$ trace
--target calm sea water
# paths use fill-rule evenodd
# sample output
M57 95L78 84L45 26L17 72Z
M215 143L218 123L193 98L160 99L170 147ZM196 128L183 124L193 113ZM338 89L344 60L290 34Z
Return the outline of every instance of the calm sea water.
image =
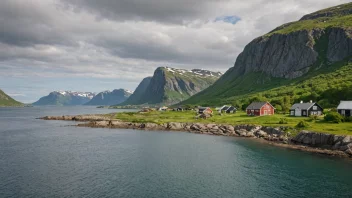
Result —
M272 146L245 139L191 134L187 133L83 128L70 127L71 122L35 120L36 117L48 115L69 115L91 113L103 113L112 112L117 110L99 109L91 107L35 107L31 108L0 108L0 197L203 197L320 197L352 197L352 161L316 155Z

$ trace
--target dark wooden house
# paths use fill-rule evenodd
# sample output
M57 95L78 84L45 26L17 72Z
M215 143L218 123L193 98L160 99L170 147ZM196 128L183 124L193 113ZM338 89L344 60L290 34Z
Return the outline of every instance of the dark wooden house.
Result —
M338 113L342 115L343 116L349 117L352 116L352 101L341 101L338 107L337 108Z
M259 116L274 115L275 111L275 108L268 102L252 102L246 109L247 115L250 116Z
M318 115L318 116L323 114L323 109L321 106L314 102L306 103L300 102L302 103L297 103L293 105L290 109L290 114L291 116L302 117L307 117L311 115Z

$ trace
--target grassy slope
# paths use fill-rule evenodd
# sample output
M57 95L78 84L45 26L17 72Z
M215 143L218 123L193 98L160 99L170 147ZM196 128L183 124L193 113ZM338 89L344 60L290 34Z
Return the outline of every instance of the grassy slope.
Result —
M15 100L9 96L5 94L1 89L0 92L0 107L9 106L23 106L23 104Z
M299 122L303 120L308 122L309 126L304 130L310 130L318 132L323 132L333 134L352 135L351 123L343 123L337 124L324 122L321 117L318 121L313 121L308 118L302 117L291 117L287 115L277 114L273 116L253 117L249 117L243 112L239 112L235 114L214 115L212 118L206 120L202 119L195 119L195 112L191 111L179 112L171 112L159 112L137 113L133 112L125 113L118 113L116 117L118 119L125 121L141 123L148 123L146 122L161 124L169 122L180 122L187 123L191 122L204 123L231 124L231 125L248 124L255 124L265 126L270 126L274 127L279 126L284 126L295 127ZM287 124L279 124L280 119L284 118L287 120ZM296 131L294 130L293 134L302 129L300 129Z
M319 70L313 71L308 75L293 80L276 78L266 79L269 81L259 85L254 79L260 79L263 75L259 73L253 73L233 80L225 83L223 87L215 85L211 89L215 91L209 91L203 92L198 95L183 102L185 104L218 105L225 103L233 104L239 106L244 106L254 100L265 100L270 101L275 105L283 105L284 100L289 100L285 102L292 104L293 102L313 100L321 102L324 107L333 107L337 105L340 99L348 100L347 99L352 100L352 78L352 63L341 62ZM341 90L341 94L332 95L333 92ZM199 97L203 98L201 102L199 102Z
M275 34L287 34L293 32L302 30L323 29L335 27L349 28L352 27L352 15L346 15L340 14L345 10L347 10L352 9L352 3L347 3L349 4L346 4L329 8L313 13L312 15L317 14L329 13L333 16L327 17L320 17L315 19L307 20L302 20L285 24L279 27L265 35L265 36L269 36Z

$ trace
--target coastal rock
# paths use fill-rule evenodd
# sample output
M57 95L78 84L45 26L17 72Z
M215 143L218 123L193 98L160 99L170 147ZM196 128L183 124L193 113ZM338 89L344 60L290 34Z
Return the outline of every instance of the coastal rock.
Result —
M110 124L111 127L122 128L126 128L128 126L126 122L115 121L111 121Z
M256 134L255 132L256 136L263 138L261 137L266 137L267 135L267 133L261 130L257 131Z
M285 132L280 130L280 128L266 127L262 127L261 130L265 132L269 135L273 135L274 134L278 136L286 134L285 133Z
M342 139L342 144L345 145L346 145L351 142L352 142L352 140L351 136L345 136L343 140Z
M242 137L246 137L247 136L247 132L249 132L245 129L240 129L235 131L238 135Z
M291 142L298 144L302 144L314 147L326 148L329 149L342 151L346 153L347 154L352 153L352 137L350 136L344 136L321 133L320 133L305 131L301 131L297 136L291 139Z
M346 136L335 135L333 139L333 143L336 144L342 141L345 137Z
M348 155L352 156L352 149L349 149L344 152L348 154Z
M100 127L106 127L110 126L110 122L108 121L96 121L94 124L95 126Z
M247 132L246 137L255 137L254 132Z
M198 123L194 123L196 124L191 125L191 127L190 127L192 130L199 131L203 130L203 132L206 128L204 124Z
M163 128L159 125L154 123L144 123L139 126L141 129L148 129L146 130L155 129Z
M185 125L186 124L175 122L171 122L167 124L167 129L174 130L183 130Z

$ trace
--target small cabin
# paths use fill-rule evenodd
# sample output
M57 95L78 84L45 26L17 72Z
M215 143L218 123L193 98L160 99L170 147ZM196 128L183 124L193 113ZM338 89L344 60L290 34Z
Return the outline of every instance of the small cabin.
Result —
M297 103L293 105L290 109L290 114L291 116L302 117L307 117L311 115L317 115L319 116L323 114L323 108L319 105L316 103L311 101L308 103L303 103L303 101L299 102L301 103Z
M198 114L212 114L213 112L210 107L199 107L198 110Z
M275 108L268 102L253 102L246 108L246 112L248 116L259 116L274 115L275 111Z
M220 113L221 113L225 110L229 108L229 106L225 105L221 107L217 107L216 110Z
M230 106L227 110L226 108L226 113L231 114L232 113L236 113L237 110L238 109L232 106Z
M176 111L184 111L184 108L183 107L180 107L176 108Z
M338 107L337 108L338 113L342 115L343 116L348 117L352 116L352 101L341 101Z
M168 109L168 107L164 106L162 107L161 107L157 110L162 111L167 111Z

